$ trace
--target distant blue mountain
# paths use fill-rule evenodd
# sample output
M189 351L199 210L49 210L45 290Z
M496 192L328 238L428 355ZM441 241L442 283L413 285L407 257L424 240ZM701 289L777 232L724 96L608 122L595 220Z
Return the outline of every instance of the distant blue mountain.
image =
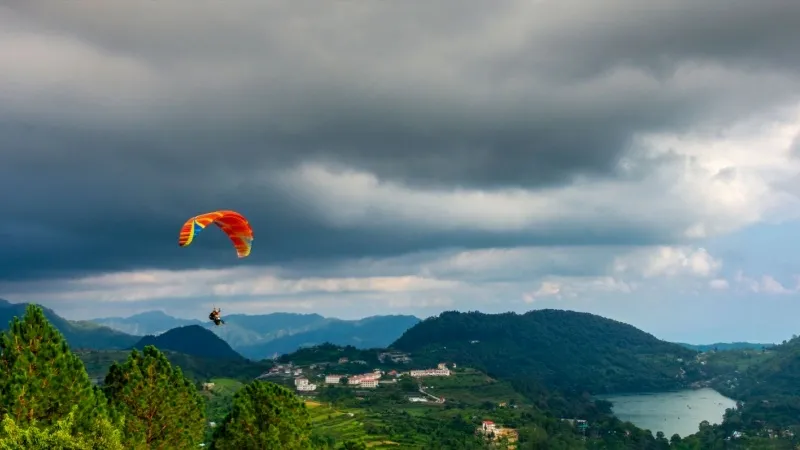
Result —
M284 354L293 352L300 348L327 343L342 346L350 345L359 348L383 348L387 347L409 329L421 321L418 317L406 315L388 315L386 316L375 316L353 321L334 319L326 319L326 323L322 324L317 328L280 337L262 343L237 347L237 351L248 358L258 360L271 357L275 354Z
M191 325L204 325L205 323L195 319L185 319L173 317L161 311L148 311L128 317L115 317L92 319L90 321L125 333L139 336L152 335L158 335L171 329Z
M271 357L276 353L280 354L292 352L302 347L327 342L338 345L352 345L359 348L385 347L398 338L409 328L421 321L415 316L391 315L370 317L358 320L344 320L324 317L318 314L274 313L262 315L248 315L240 314L224 315L225 325L218 327L209 322L197 320L175 318L159 311L151 311L124 318L118 317L94 319L91 322L130 334L157 336L170 330L191 325L199 325L212 331L226 342L237 352L250 359L257 360Z

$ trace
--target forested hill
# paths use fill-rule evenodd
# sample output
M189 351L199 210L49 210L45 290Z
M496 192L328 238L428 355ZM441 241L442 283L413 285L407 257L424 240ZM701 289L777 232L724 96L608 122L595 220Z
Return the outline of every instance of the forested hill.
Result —
M51 324L59 330L72 348L79 349L122 349L130 347L142 337L131 335L87 321L70 321L59 316L52 310L42 307L43 314ZM27 303L12 303L0 298L0 330L6 330L13 318L23 316L28 305Z
M525 378L539 381L566 391L587 391L591 393L610 393L658 390L682 387L691 380L682 375L682 366L693 363L696 352L679 345L663 341L630 325L591 314L557 310L537 310L520 315L515 313L495 314L449 312L427 319L408 330L391 346L396 349L413 353L416 361L432 364L441 361L450 361L481 369L499 378Z
M148 345L152 345L160 349L169 350L195 356L225 360L241 360L246 359L231 348L229 344L224 341L211 331L199 325L191 325L175 328L157 336L144 336L133 348L142 349Z
M774 346L764 351L723 352L716 355L710 355L709 364L719 365L719 360L729 360L740 368L746 365L746 369L718 377L715 381L715 387L726 395L745 401L748 406L747 411L757 419L765 420L780 425L796 425L800 412L800 338L795 338L783 344Z

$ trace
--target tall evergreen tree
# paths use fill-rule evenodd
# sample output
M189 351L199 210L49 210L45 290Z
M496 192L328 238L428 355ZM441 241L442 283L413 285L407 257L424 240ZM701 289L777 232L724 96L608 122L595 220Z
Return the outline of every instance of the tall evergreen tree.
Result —
M197 448L202 441L205 428L204 403L194 384L183 375L179 367L173 368L163 353L152 346L146 346L141 353L134 349L123 364L113 363L105 380L104 391L113 409L124 416L124 432L127 442L144 442L148 449L180 449Z
M24 428L32 424L38 427L49 427L73 412L73 432L89 431L95 424L95 420L103 414L102 403L93 388L82 361L71 352L62 334L46 320L41 307L29 304L22 319L16 317L10 322L9 330L0 334L0 417L8 416L17 427Z
M215 431L211 448L213 450L260 450L264 449L303 450L311 449L309 414L303 401L290 390L272 383L260 381L253 381L237 392L234 397L231 411L223 422Z

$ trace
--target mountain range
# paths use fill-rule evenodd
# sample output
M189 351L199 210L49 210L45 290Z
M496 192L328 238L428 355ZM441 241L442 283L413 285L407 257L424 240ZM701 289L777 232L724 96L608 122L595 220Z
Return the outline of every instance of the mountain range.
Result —
M141 337L132 335L89 321L71 321L58 316L54 311L43 307L44 315L64 336L71 347L75 349L125 349L129 348L139 341ZM20 317L24 315L27 304L23 303L13 303L0 299L0 329L7 329L8 325L14 317Z
M301 347L329 342L338 345L351 345L361 348L386 347L405 331L420 321L418 317L398 315L377 316L356 320L345 320L325 317L315 314L275 313L260 315L233 314L224 316L225 326L216 326L211 323L197 320L176 318L159 311L152 311L128 317L116 317L92 319L91 322L123 332L152 335L158 335L174 328L189 326L197 326L207 328L223 339L237 352L247 358L254 360L259 360L294 351Z
M183 319L170 316L161 311L149 311L126 317L113 317L92 319L89 321L124 333L136 336L154 335L158 335L174 328L191 325L205 325L205 323L196 319Z

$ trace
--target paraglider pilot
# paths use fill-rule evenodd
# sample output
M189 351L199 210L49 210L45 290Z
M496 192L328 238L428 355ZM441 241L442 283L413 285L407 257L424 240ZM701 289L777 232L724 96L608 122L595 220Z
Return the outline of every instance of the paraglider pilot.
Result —
M209 315L209 320L210 320L214 322L217 327L218 325L226 323L220 318L221 309L214 308L210 314Z

